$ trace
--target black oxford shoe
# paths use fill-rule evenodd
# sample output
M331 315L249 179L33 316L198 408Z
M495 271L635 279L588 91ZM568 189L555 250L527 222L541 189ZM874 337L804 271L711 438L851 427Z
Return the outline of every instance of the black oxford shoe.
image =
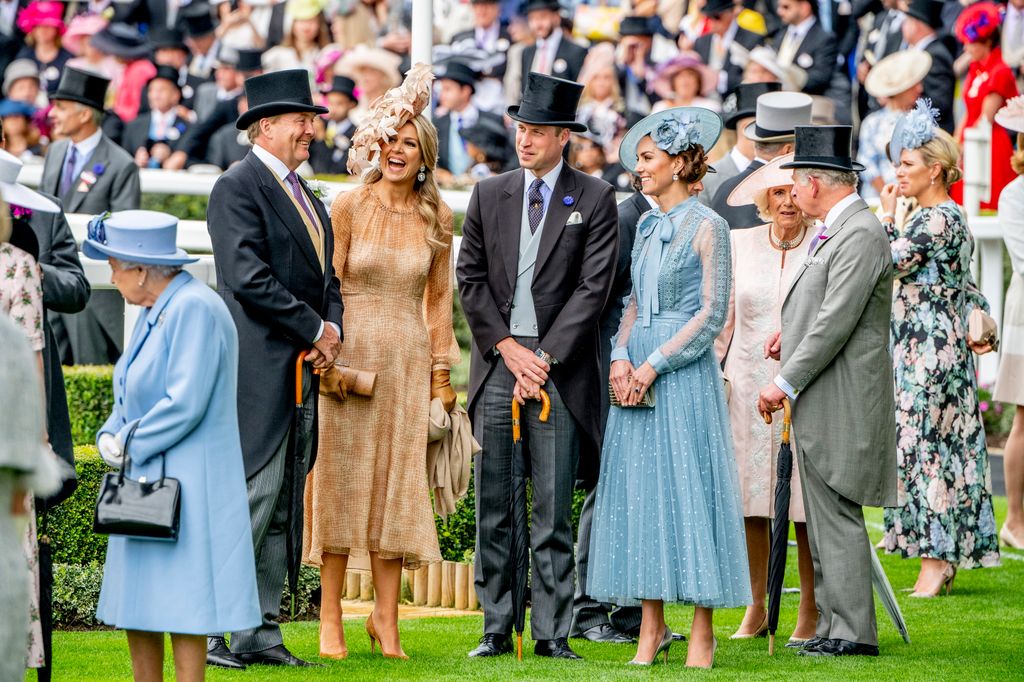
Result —
M597 643L624 644L633 644L636 640L614 628L610 623L604 623L588 629L579 634L576 638L582 638Z
M480 640L480 644L467 655L470 657L494 657L513 652L511 637L509 635L493 634L485 634Z
M582 660L582 658L571 649L566 638L563 637L550 640L538 640L535 645L534 653L538 656L569 660Z
M879 651L876 645L863 644L841 639L830 639L811 650L804 649L798 653L802 655L822 657L845 656L879 656Z
M799 647L801 652L813 650L815 649L824 643L831 641L827 638L821 637L816 635L805 642Z
M242 653L237 655L245 665L265 665L299 667L321 667L320 665L305 661L295 656L282 644L262 651L250 653Z
M245 664L234 654L229 649L223 637L214 637L212 636L207 638L208 647L206 661L207 665L232 669L245 669Z

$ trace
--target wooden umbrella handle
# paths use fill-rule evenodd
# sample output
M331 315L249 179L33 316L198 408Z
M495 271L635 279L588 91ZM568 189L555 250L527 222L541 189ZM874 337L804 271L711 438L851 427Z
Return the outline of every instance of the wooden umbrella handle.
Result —
M300 406L303 402L302 397L303 392L302 385L303 363L308 354L308 350L303 350L298 353L295 365L295 404Z
M513 398L511 407L512 409L512 421L513 441L517 442L521 440L521 411L520 404ZM550 398L547 392L542 389L540 391L540 398L542 406L539 418L540 422L547 422L550 414L551 406Z
M539 418L541 422L547 422L550 414L551 406L550 398L547 392L542 389L540 391L540 399L542 403L541 414L540 412Z
M782 442L788 444L790 441L791 419L791 405L788 398L783 398L782 403L784 414L782 438ZM763 412L762 415L766 424L771 424L773 420L771 412Z

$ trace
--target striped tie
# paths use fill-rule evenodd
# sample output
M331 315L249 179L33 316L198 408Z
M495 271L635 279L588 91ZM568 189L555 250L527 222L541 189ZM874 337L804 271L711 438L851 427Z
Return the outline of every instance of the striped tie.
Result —
M528 195L528 203L529 201L528 214L531 234L535 234L539 226L543 216L543 198L540 189L544 181L538 178L534 180L530 187Z

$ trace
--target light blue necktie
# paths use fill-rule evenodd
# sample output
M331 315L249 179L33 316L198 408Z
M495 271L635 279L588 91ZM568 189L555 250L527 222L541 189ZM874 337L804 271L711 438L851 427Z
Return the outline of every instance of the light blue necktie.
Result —
M639 233L646 240L641 259L640 271L642 284L640 288L642 316L642 327L650 327L652 314L660 313L658 282L663 256L675 233L676 228L675 219L689 207L690 198L676 205L666 213L656 208L646 214L638 226ZM656 239L651 237L656 230Z
M471 160L466 149L464 140L459 133L463 123L462 118L458 113L452 112L451 121L451 127L449 133L449 169L452 174L457 176L461 175L467 171L471 164Z
M832 0L818 0L819 14L819 19L824 29L829 32L832 32Z

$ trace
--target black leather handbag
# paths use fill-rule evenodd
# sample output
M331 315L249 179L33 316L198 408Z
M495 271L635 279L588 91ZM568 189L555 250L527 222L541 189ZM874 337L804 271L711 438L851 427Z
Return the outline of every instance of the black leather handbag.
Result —
M94 533L124 536L141 539L177 541L180 521L180 483L177 479L165 477L165 455L161 453L161 472L159 480L150 482L142 480L136 481L127 477L129 456L127 446L119 471L106 473L101 484L94 519ZM134 433L133 428L128 437L128 441Z

